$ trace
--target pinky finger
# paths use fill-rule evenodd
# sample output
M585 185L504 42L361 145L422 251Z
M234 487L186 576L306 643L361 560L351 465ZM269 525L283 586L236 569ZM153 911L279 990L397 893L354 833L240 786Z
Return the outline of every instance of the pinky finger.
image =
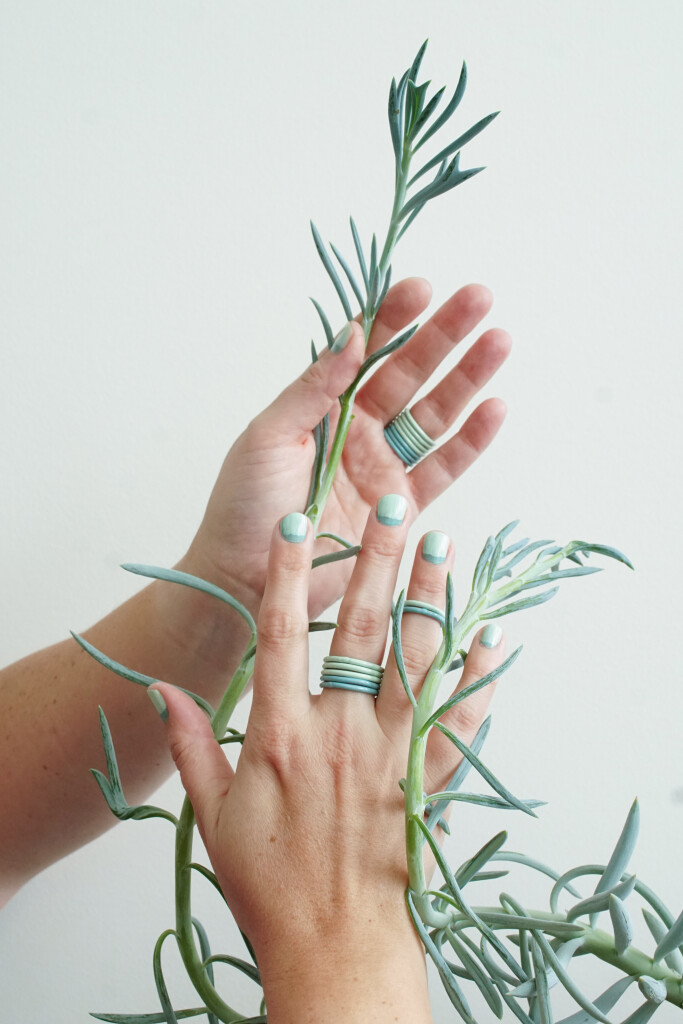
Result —
M471 645L455 694L461 693L494 672L504 661L505 645L501 627L491 622L476 635ZM438 721L469 747L483 722L497 684L495 679L449 709ZM441 791L447 785L462 758L451 740L438 729L432 728L428 741L426 770L430 791Z
M416 466L408 475L414 498L420 510L430 504L473 464L494 439L504 420L507 411L505 403L500 398L490 398L481 403L472 413L457 433Z

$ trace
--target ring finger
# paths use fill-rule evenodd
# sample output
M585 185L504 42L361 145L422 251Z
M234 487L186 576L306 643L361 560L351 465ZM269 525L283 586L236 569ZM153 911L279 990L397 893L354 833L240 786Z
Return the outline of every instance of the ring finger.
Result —
M409 583L400 629L402 657L409 683L415 696L419 696L425 676L437 652L443 636L442 628L447 576L452 567L454 555L452 543L447 535L438 531L431 531L422 538L418 546ZM397 669L393 648L376 706L378 718L384 731L393 734L396 729L409 734L412 721L412 708Z

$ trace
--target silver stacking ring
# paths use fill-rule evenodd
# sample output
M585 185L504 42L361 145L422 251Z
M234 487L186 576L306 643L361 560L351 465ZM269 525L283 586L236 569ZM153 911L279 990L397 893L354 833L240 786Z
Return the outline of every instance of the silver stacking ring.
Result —
M375 697L378 695L384 671L383 667L374 663L344 656L330 656L323 658L323 667L321 673L321 687L326 688L335 688L365 693Z
M409 409L405 408L383 431L387 442L402 461L409 467L414 465L435 447L435 442L416 422Z

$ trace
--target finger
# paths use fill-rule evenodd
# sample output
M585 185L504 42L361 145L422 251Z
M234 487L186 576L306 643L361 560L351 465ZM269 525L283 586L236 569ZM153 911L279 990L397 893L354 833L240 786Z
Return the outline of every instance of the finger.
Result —
M368 356L392 340L395 335L410 324L427 308L432 296L432 288L427 280L420 278L407 278L390 288L376 316L368 342L367 349ZM358 321L363 318L359 314Z
M279 440L297 438L310 432L330 410L337 399L352 382L359 368L364 353L364 338L362 329L356 321L351 321L336 335L334 348L324 350L316 362L311 363L300 377L291 384L258 416L256 421L261 428L276 433Z
M454 554L452 542L446 534L432 530L421 539L416 553L406 597L408 602L419 602L444 612L447 575L452 567ZM427 672L440 646L443 635L441 623L427 614L406 609L401 622L401 649L407 676L413 693L418 697ZM376 707L377 716L386 735L393 735L397 731L409 734L412 723L412 707L398 672L392 648Z
M486 676L501 664L505 656L505 643L501 627L495 623L490 623L477 633L470 647L460 679L454 693L460 693ZM469 746L484 720L496 686L495 679L455 705L440 718L440 722ZM425 778L430 792L439 791L446 787L462 757L455 746L440 730L433 728L429 734L425 767Z
M363 408L386 424L410 402L416 392L458 343L464 339L489 311L493 300L490 291L482 285L468 285L456 292L401 349L387 358L358 394L358 400Z
M447 431L482 387L490 380L508 356L511 348L511 338L504 330L492 329L484 334L468 351L456 366L422 399L415 404L411 412L418 424L434 441Z
M170 751L204 837L213 830L221 803L230 788L234 772L213 734L209 719L190 697L168 683L156 683L147 690L157 710L167 723L167 739Z
M309 708L308 673L308 590L311 567L313 536L310 520L301 513L291 513L283 518L273 531L265 588L257 625L258 635L254 672L252 716L263 719L298 717Z
M407 476L416 505L420 511L433 501L473 464L494 439L505 417L506 405L500 398L490 398L481 403L468 418L458 432L418 464Z
M355 567L337 616L338 626L334 634L330 654L334 656L352 657L378 665L382 663L390 619L392 597L409 526L408 501L401 495L384 495L370 514ZM341 689L324 689L320 699L325 701L346 702L354 706L367 699L365 695Z

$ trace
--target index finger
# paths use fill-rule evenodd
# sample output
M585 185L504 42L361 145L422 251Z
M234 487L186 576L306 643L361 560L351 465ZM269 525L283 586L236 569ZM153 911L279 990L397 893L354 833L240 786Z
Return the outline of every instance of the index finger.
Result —
M275 529L272 537L265 589L258 620L257 645L254 672L252 715L263 719L276 717L280 722L286 717L298 717L310 709L310 697L308 687L308 591L311 566L313 535L310 520L301 513L291 513L283 518Z

